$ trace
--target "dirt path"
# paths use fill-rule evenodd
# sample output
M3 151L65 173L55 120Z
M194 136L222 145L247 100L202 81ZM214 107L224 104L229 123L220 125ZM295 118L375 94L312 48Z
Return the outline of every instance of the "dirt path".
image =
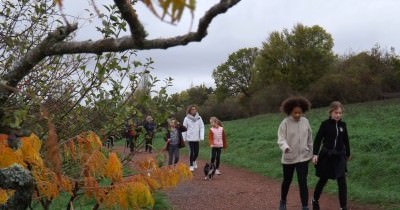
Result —
M175 189L164 190L174 209L179 210L205 210L209 209L228 210L277 210L280 198L280 183L276 181L260 175L252 173L243 169L228 166L221 164L220 169L223 175L216 175L213 180L205 182L202 170L205 162L201 160L197 162L200 167L193 173L193 180L179 184ZM323 210L339 210L339 205L336 196L322 194L320 201L320 205ZM288 197L288 210L299 210L301 207L298 188L292 185ZM379 208L362 205L349 201L349 209L354 210L379 210ZM139 153L137 158L149 155L143 153ZM184 156L180 162L189 162ZM310 188L310 197L313 191ZM297 181L295 176L293 182Z

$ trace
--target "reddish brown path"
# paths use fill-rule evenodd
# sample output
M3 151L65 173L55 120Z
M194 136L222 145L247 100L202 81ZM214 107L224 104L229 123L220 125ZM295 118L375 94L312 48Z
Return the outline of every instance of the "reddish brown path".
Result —
M172 205L175 210L254 210L274 210L278 209L280 190L280 183L276 181L260 175L239 168L227 166L222 163L220 167L222 175L215 176L213 180L209 181L205 181L201 167L206 163L201 160L197 162L200 167L193 173L193 180L179 184L176 188L166 190L167 196ZM292 184L288 197L288 210L301 210L298 188ZM320 201L321 209L326 210L339 210L339 205L336 196L323 194ZM362 205L349 201L349 209L354 210L379 210L379 208ZM144 153L139 153L136 158L141 158L149 155ZM181 162L186 163L188 159L184 156ZM295 178L292 182L296 182ZM310 196L312 192L310 189Z

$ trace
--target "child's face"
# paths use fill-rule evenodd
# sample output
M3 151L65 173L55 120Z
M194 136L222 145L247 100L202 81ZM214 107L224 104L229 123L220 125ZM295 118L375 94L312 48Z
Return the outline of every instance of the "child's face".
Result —
M190 114L194 116L195 114L196 116L197 111L196 107L191 107L190 112Z
M343 112L341 108L338 108L334 110L330 113L330 117L335 120L338 121L342 118L342 116Z
M175 128L176 126L176 121L174 120L172 120L169 124L171 128Z
M218 127L218 123L214 120L210 120L210 125L213 127Z
M299 107L295 107L295 109L294 107L291 113L291 117L292 115L293 119L297 121L300 120L300 119L303 114L303 110Z

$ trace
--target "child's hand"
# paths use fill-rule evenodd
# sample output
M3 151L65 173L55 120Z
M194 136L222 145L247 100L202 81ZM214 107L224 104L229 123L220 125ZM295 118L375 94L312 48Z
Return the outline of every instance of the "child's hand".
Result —
M318 162L318 155L313 155L312 159L312 163L315 164L319 163Z

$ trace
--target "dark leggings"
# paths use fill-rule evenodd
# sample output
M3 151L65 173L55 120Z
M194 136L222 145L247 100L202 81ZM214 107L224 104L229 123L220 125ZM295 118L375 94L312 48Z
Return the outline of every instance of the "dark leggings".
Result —
M344 176L336 179L337 180L339 199L340 204L341 208L347 208L347 188L346 177ZM322 192L322 191L328 180L327 178L320 178L315 188L314 195L314 200L318 201Z
M299 187L300 189L300 195L302 206L308 206L308 189L307 185L308 165L308 161L304 162L303 162L292 164L283 164L283 172L284 178L281 187L281 200L286 201L286 200L290 185L292 181L294 173L295 168L296 169Z
M216 167L216 169L218 169L220 164L220 157L222 149L223 148L215 148L213 147L211 151L211 163L215 163Z
M169 156L168 165L177 164L179 160L179 145L169 145L168 150Z
M145 151L148 152L152 152L153 139L154 133L148 133L147 135L146 133L145 140Z
M193 166L193 162L196 161L197 158L199 153L199 142L193 142L189 141L189 145L190 159L190 166Z

